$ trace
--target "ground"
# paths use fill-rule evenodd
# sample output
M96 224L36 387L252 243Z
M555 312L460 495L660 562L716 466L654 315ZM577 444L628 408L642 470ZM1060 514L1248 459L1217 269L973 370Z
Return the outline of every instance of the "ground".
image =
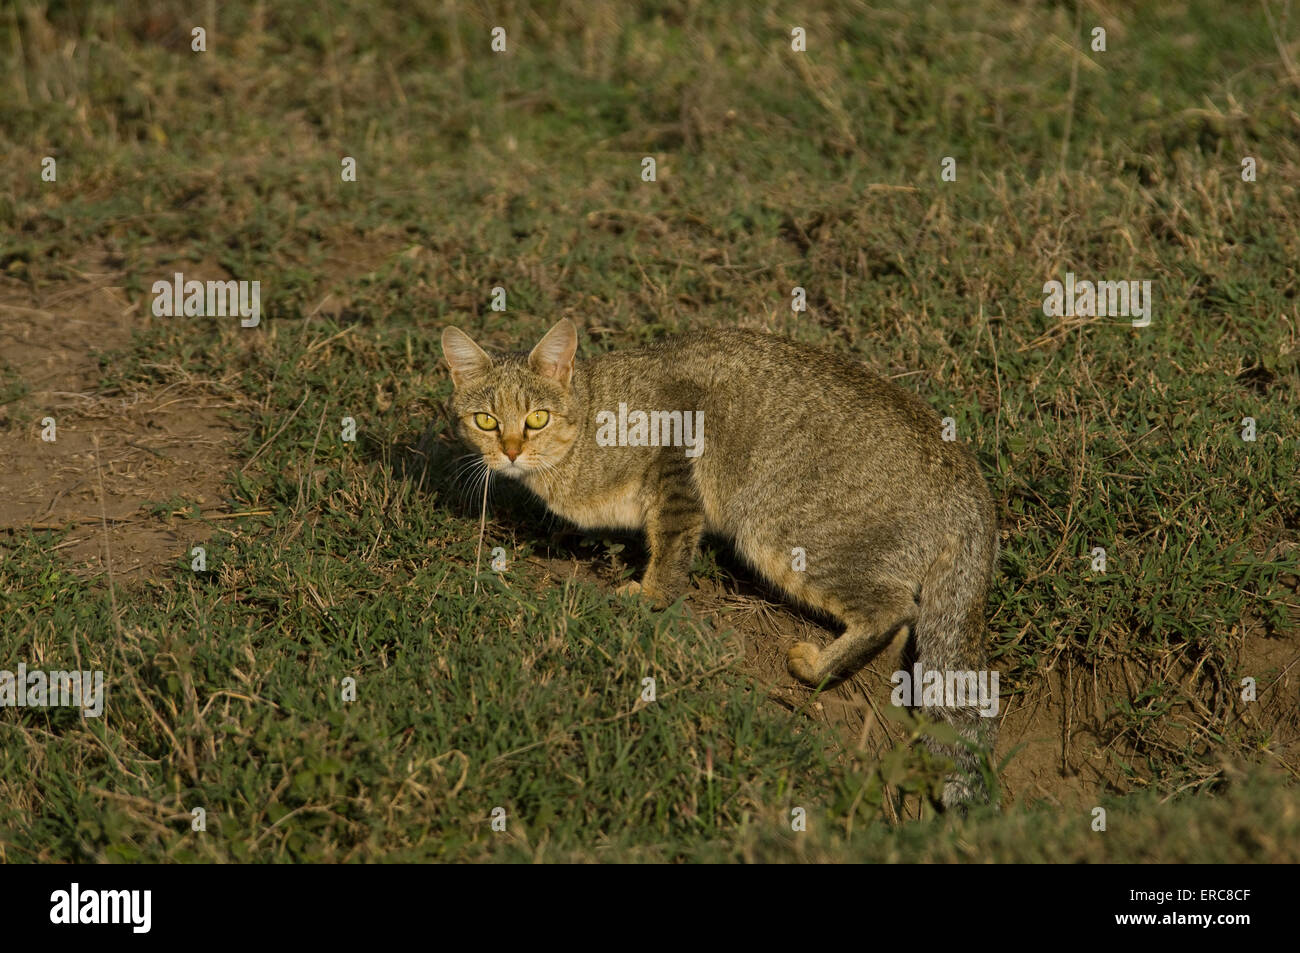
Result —
M1126 11L996 2L807 9L808 52L790 50L788 23L742 6L502 8L512 51L499 58L481 48L493 22L453 2L413 32L400 9L354 13L337 4L223 5L205 54L190 50L190 9L159 0L128 12L29 7L0 23L0 45L21 55L4 88L15 109L0 130L13 191L0 202L0 561L0 666L102 667L109 683L109 716L98 722L63 709L0 711L0 859L25 860L1295 860L1300 831L1300 558L1298 301L1300 121L1293 108L1297 25L1187 3ZM710 540L684 602L660 612L614 593L644 565L637 540L570 529L509 488L465 485L441 407L451 389L436 341L449 322L496 349L525 349L561 316L578 322L586 355L698 326L754 326L837 348L921 395L972 446L995 494L1003 549L987 622L1002 689L1000 810L939 818L928 800L945 773L916 742L927 729L887 704L897 645L844 685L813 693L785 672L788 647L833 638ZM1153 324L1044 314L1042 285L1067 273L1155 283ZM265 314L257 329L218 317L156 317L150 287L179 270L188 278L261 281ZM1108 24L1108 52L1088 46L1092 16ZM789 830L796 806L812 818L807 836ZM1242 179L1242 156L1258 156L1258 179ZM339 176L343 156L357 158L356 182ZM957 158L955 183L939 177L944 156ZM40 178L44 157L58 158L57 180Z

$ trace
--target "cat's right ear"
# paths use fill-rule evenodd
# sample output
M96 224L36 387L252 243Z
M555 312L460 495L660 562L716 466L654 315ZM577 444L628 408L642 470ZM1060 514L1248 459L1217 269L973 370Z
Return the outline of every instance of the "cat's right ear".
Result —
M444 357L450 369L454 387L458 388L489 370L492 365L491 358L464 332L453 326L448 326L442 333L441 340Z

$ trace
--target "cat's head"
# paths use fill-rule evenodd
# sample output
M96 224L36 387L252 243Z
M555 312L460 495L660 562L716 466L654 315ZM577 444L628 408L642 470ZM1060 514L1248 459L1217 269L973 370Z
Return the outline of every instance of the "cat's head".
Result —
M577 438L581 412L570 385L578 337L574 323L565 318L556 324L526 356L521 353L493 359L459 328L447 327L441 335L443 355L450 368L454 389L449 408L459 437L480 452L486 465L495 472L518 477L537 471L544 471L561 460Z

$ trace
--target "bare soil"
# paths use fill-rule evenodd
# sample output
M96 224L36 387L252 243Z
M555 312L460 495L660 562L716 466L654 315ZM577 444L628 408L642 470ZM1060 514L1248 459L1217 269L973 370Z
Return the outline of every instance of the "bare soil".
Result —
M150 507L182 498L208 517L225 514L223 495L229 472L239 465L235 450L241 437L231 419L238 398L222 395L220 382L194 382L126 392L101 386L101 357L130 345L132 330L153 319L141 304L128 302L121 274L113 269L109 255L100 255L74 269L75 277L34 289L10 276L0 280L0 344L6 364L28 387L26 395L0 408L0 429L11 452L0 455L0 540L19 528L73 529L58 546L71 570L88 577L99 576L110 564L113 576L124 580L154 578L164 566L186 559L190 547L209 538L211 527L203 520L170 518L150 511ZM55 421L54 441L41 439L47 417Z

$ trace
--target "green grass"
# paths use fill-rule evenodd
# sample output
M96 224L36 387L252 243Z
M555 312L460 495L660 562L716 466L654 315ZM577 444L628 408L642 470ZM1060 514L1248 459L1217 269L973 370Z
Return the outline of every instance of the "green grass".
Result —
M0 15L0 47L23 52L5 84L0 267L36 291L69 279L80 258L103 249L147 316L152 282L201 260L262 284L263 326L252 332L220 319L143 319L130 349L104 362L104 386L130 391L221 379L238 393L247 470L229 475L230 505L270 516L215 524L203 575L180 554L165 580L123 588L69 574L48 534L21 530L0 541L0 662L104 669L110 713L98 722L61 710L0 712L0 855L9 860L1209 860L1296 860L1299 795L1269 772L1294 775L1294 725L1280 686L1242 703L1239 680L1279 675L1249 668L1255 641L1296 638L1300 373L1296 350L1300 159L1294 90L1263 15L1207 3L1125 5L1108 26L1108 52L1092 53L1064 5L946 1L919 7L813 4L794 23L743 4L497 4L497 20L455 2L434 13L325 3L223 4L204 55L189 52L190 7L166 2ZM922 395L977 451L998 502L1005 540L989 621L1007 702L1044 693L1066 672L1082 719L1110 760L1094 801L1111 812L1108 832L1092 832L1090 813L1022 800L1000 815L892 824L886 800L932 789L943 769L904 745L882 759L857 754L821 723L772 704L740 664L735 639L688 612L637 609L589 583L544 584L532 554L608 565L608 547L545 523L506 491L494 497L483 548L505 547L511 569L476 572L479 505L409 447L434 447L449 383L438 362L437 331L453 322L501 346L524 347L563 314L581 322L586 353L633 345L685 327L755 322L862 357ZM1042 283L1065 274L1154 281L1154 322L1140 331L1119 318L1059 323L1042 315ZM0 401L31 418L21 380L0 364ZM157 501L159 517L191 513L184 495ZM39 181L42 155L59 158L58 185ZM809 29L809 53L790 52L790 26ZM506 26L510 52L490 54L489 30ZM808 834L788 831L792 806L809 810ZM340 182L341 156L358 158L358 182ZM655 677L659 700L638 706L643 677ZM343 415L357 418L358 443L338 439ZM1259 181L1240 181L1245 155L1260 158ZM807 288L810 311L791 314L793 286ZM206 808L208 834L190 832L190 809ZM658 182L640 181L642 156L657 157ZM494 285L508 289L508 312L488 309ZM939 161L957 158L957 182L939 181ZM1107 549L1107 573L1089 571L1096 545ZM1258 440L1240 440L1242 417L1257 420ZM496 806L507 809L507 833L489 827ZM343 678L356 678L357 701L341 701Z

